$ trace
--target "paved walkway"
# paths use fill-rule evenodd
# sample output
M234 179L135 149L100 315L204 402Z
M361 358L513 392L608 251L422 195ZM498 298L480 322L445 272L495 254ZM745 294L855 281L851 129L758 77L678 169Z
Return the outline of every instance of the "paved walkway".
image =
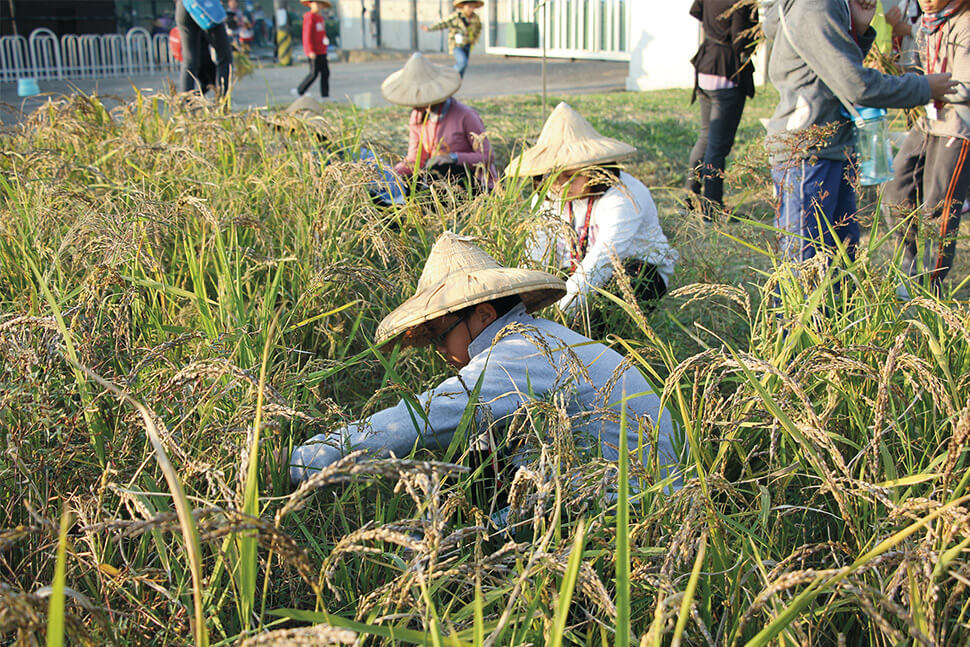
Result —
M0 108L0 121L8 125L19 121L24 111L29 112L45 101L47 96L75 92L131 98L135 88L148 93L159 91L166 92L170 81L177 83L177 75L157 75L149 77L84 79L39 82L42 95L25 99L16 96L16 83L0 83ZM479 55L472 57L463 85L456 97L473 98L541 93L541 59ZM547 91L554 95L599 93L623 90L628 70L627 64L614 62L547 60ZM339 101L351 101L362 108L387 105L380 93L380 84L386 76L403 65L406 53L396 59L353 63L331 62L330 96ZM254 107L287 104L294 99L290 92L306 74L305 63L299 62L289 67L262 66L237 83L233 91L233 108L242 110ZM452 59L446 55L434 54L428 56L439 63L451 64ZM316 92L315 86L308 94Z

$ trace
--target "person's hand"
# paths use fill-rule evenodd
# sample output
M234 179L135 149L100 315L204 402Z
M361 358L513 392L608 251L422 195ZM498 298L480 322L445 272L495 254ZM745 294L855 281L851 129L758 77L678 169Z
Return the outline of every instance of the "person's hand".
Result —
M430 31L427 25L421 25L420 27L422 31L427 32L429 32Z
M894 33L896 28L902 20L903 16L902 12L898 6L895 6L884 13L885 21L894 28Z
M951 73L935 73L933 74L927 74L926 77L929 83L931 94L931 98L935 101L940 101L951 91L960 84L956 81L951 79Z
M875 14L877 6L877 0L849 0L849 6L853 24L857 36L861 36L868 28Z
M428 168L440 165L444 165L452 163L452 161L449 155L435 155L428 159L426 166Z
M315 60L316 56L316 54L309 54L308 57L311 61Z

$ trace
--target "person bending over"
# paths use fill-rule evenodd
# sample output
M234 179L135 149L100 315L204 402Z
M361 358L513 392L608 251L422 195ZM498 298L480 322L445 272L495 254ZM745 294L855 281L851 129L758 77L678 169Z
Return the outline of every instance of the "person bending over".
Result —
M478 189L491 189L498 175L492 159L492 151L482 120L475 110L452 97L461 85L461 78L455 70L432 63L420 53L414 53L402 69L390 74L381 85L383 97L391 103L411 107L407 158L393 168L398 175L409 176L422 169L441 175L473 178Z
M375 340L378 345L433 346L458 373L416 398L417 410L406 400L342 428L314 436L291 452L290 477L296 485L355 449L365 450L370 456L407 456L416 448L447 449L469 404L470 390L479 387L476 421L493 420L489 430L500 429L529 401L562 396L579 448L613 461L618 457L621 408L627 410L627 446L657 480L678 474L678 439L673 419L639 371L627 365L618 353L554 322L530 314L560 299L566 290L563 281L545 272L505 267L473 243L473 239L446 232L439 237L429 255L414 295L391 313L379 324ZM480 446L477 440L471 440L470 447Z
M635 147L599 134L579 113L565 103L559 103L545 123L536 144L511 161L505 172L506 176L533 177L540 191L532 199L537 203L544 187L546 194L539 213L551 215L535 229L527 244L526 254L532 261L570 271L566 293L556 305L569 317L588 306L586 302L594 287L607 286L615 271L610 255L615 255L621 262L643 307L649 309L666 293L678 256L660 226L657 208L647 186L620 168L619 162L636 153ZM595 315L591 321L591 332L602 333L602 321Z

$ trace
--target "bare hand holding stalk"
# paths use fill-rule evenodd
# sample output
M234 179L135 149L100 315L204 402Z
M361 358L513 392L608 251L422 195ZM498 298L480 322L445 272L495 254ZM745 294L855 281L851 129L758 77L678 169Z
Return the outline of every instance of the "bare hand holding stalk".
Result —
M932 74L927 74L926 77L930 85L931 97L934 101L942 101L946 95L956 88L960 84L956 81L951 79L951 73L934 73Z

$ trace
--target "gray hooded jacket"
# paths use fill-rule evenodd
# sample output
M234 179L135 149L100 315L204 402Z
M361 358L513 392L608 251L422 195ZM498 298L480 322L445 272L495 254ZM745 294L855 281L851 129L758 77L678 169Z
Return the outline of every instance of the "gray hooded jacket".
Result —
M875 37L875 30L870 26L858 44L850 33L851 17L847 0L775 0L765 11L764 31L772 46L768 69L770 80L780 93L779 103L773 116L767 123L769 152L774 166L809 157L843 161L853 148L851 122L834 90L847 101L858 106L893 108L908 108L926 104L930 99L929 83L925 77L911 73L899 77L883 74L861 64ZM794 143L805 130L814 127L826 127L834 124L834 133L822 141L796 151ZM779 17L779 5L784 10L788 33L782 28Z

